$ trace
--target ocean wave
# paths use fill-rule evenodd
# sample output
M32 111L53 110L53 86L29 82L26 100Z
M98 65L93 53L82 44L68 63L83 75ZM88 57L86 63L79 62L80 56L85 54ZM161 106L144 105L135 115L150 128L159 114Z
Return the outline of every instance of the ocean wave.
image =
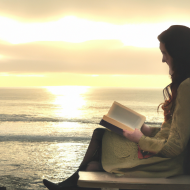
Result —
M152 122L146 121L145 124L150 125L161 125L163 123L161 122Z
M81 118L83 119L77 118L65 118L47 117L39 117L35 115L19 114L0 114L0 122L73 122L89 124L99 124L99 123L102 118L103 117L94 117L86 119L87 118ZM163 123L162 122L158 122L146 121L145 123L151 126L159 126Z
M0 138L0 142L8 141L12 141L27 142L62 142L73 143L77 143L86 142L90 140L91 139L90 135L89 137L78 137L62 136L48 136L26 135L4 135L6 136L1 135Z
M85 123L96 124L98 123L97 120L101 120L101 118L86 119L82 118L83 119L75 118L64 118L48 117L38 117L34 115L20 114L0 114L0 122L7 122L5 121L12 122L20 122L18 121L25 122L72 122Z

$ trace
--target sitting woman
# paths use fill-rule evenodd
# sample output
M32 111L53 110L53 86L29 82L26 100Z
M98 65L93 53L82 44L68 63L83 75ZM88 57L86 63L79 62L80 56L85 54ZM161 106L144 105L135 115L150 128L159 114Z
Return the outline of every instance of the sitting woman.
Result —
M100 128L95 130L85 156L78 170L68 179L58 184L55 184L47 180L43 180L44 185L50 190L83 189L78 187L77 188L78 171L104 171L118 175L128 177L168 177L176 175L180 175L185 173L184 164L187 152L187 146L190 136L190 28L178 25L174 25L163 32L157 37L160 42L160 49L163 55L162 62L166 62L168 64L172 82L164 90L164 95L165 101L162 106L164 113L165 120L160 128L156 128L150 127L145 124L141 127L141 131L136 129L133 133L126 130L123 131L123 137L104 129Z

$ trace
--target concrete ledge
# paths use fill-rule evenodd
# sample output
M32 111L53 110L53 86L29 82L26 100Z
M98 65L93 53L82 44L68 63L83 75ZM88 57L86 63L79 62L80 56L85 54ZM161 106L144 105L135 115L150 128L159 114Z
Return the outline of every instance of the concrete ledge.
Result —
M78 186L82 187L97 188L107 188L128 189L133 189L162 190L190 190L190 176L185 175L177 176L169 178L133 178L117 177L113 174L108 173L104 172L92 172L82 171L84 172L79 172L79 175Z

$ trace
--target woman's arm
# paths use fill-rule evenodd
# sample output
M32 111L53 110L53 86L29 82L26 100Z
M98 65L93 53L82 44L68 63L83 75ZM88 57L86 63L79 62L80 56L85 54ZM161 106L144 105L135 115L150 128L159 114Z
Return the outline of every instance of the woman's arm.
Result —
M157 153L159 153L166 157L173 157L177 156L183 152L186 147L188 141L190 137L190 79L186 79L185 81L181 83L178 89L177 94L175 105L175 109L173 114L171 123L169 122L164 122L162 126L162 128L169 129L169 137L167 138L160 138L148 137L144 135L142 135L139 141L139 145L142 150Z
M155 137L150 137L146 136L139 130L135 130L135 132L124 131L124 136L128 138L130 140L134 142L137 142L142 150L155 153L158 154L158 153L164 156L165 157L175 157L182 153L185 149L190 138L190 78L187 79L181 83L178 89L177 94L175 105L175 109L172 117L172 121L168 121L163 123L162 126L162 130L160 131L160 135ZM165 130L167 133L167 129L169 132L169 136L164 134Z

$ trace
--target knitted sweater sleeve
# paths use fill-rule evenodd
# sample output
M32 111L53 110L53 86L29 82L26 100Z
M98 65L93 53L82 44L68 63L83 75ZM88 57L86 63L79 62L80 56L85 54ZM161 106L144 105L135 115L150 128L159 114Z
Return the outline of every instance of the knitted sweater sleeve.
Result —
M154 137L161 129L160 127L150 127L152 130L150 137Z
M139 141L139 145L142 150L152 152L158 154L158 153L164 156L165 157L174 157L178 155L183 152L187 144L190 137L190 78L189 78L182 82L178 88L176 100L175 105L175 109L173 114L172 121L166 122L163 123L161 130L157 134L155 137L148 137L143 135ZM170 134L168 135L164 135L165 133ZM161 135L158 134L160 133Z

